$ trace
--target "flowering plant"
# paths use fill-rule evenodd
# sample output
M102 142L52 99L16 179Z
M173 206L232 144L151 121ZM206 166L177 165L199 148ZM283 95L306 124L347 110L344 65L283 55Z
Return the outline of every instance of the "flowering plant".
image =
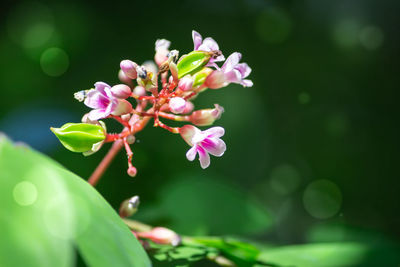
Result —
M226 60L216 41L210 37L203 39L199 32L193 31L192 35L194 46L193 51L180 57L178 50L169 50L171 43L164 39L156 40L154 62L146 61L142 66L130 60L122 60L120 64L119 78L122 83L112 86L104 82L96 82L93 89L76 92L74 96L92 110L83 116L82 123L74 124L69 123L59 128L52 128L52 130L66 148L75 152L81 152L85 155L89 155L99 150L104 143L114 142L113 146L109 153L113 154L121 148L125 148L128 158L128 166L127 173L131 176L136 176L137 171L132 162L133 153L131 147L135 140L135 134L143 129L153 119L153 126L162 128L174 134L180 134L186 143L192 147L185 153L188 160L193 161L197 154L202 168L207 168L210 164L210 154L219 157L223 155L227 147L221 138L226 131L221 127L213 127L203 131L195 126L207 126L211 125L220 118L225 109L216 103L214 108L195 110L192 102L197 95L209 89L218 89L233 83L237 83L246 87L254 85L251 80L245 79L251 73L251 68L245 63L239 63L242 54L236 52L230 55ZM107 132L105 123L100 120L109 118L118 121L123 127L122 131L116 134ZM163 121L164 119L191 123L195 125L186 124L181 127L172 127ZM94 184L100 178L101 172L97 170L88 181ZM101 171L110 162L104 161L99 166ZM217 64L224 61L221 68Z

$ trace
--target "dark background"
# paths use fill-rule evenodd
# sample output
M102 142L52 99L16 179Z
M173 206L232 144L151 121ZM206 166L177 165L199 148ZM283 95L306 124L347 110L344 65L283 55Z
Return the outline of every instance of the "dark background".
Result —
M226 57L237 50L253 70L250 76L254 83L252 89L234 85L218 90L210 90L196 98L196 108L207 108L218 102L226 112L216 124L225 127L228 150L222 158L213 158L209 169L201 170L198 161L188 162L185 157L188 147L180 137L150 126L137 135L138 142L133 145L134 163L138 170L137 178L127 176L125 155L120 153L99 184L98 189L116 209L125 198L138 194L142 203L137 218L151 224L168 226L183 234L217 235L238 235L269 243L288 244L336 240L357 240L372 236L375 243L382 235L389 239L399 237L399 140L398 114L399 54L398 1L321 1L317 0L297 1L133 1L100 3L102 2L66 1L2 1L0 22L0 130L16 141L22 141L55 159L69 169L84 178L88 177L107 151L108 146L89 158L65 150L49 130L50 126L58 127L67 122L78 122L88 108L73 99L73 92L91 87L95 81L118 84L117 73L121 59L130 59L138 63L154 58L154 40L164 38L172 41L172 48L188 54L193 48L191 34L192 28L215 39Z

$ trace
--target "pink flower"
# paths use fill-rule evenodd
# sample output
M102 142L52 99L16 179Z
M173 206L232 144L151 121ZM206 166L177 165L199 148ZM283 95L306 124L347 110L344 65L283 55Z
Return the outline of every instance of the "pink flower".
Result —
M219 47L217 43L213 38L209 37L208 37L203 40L201 35L197 32L193 30L192 32L192 36L194 44L194 51L205 51L209 52L214 51L219 51ZM212 57L207 65L208 66L213 66L219 69L219 68L215 62L220 62L225 60L225 57L224 57L221 52L221 55L214 59Z
M223 127L213 127L207 130L203 131L200 130L194 126L190 125L186 125L181 127L179 131L182 137L192 148L187 151L186 156L189 161L193 161L198 153L199 157L200 164L203 169L207 168L210 164L210 158L209 154L219 157L223 155L226 149L226 145L224 141L219 138L224 135L225 131Z
M95 89L90 90L87 94L84 103L87 106L94 109L88 113L88 118L93 121L103 118L105 118L111 114L119 116L120 115L128 113L132 110L132 106L128 101L121 99L116 98L111 91L111 87L107 84L103 82L96 82L95 85Z
M253 82L251 80L245 79L251 72L251 68L245 63L239 63L241 57L241 53L236 52L231 54L228 58L223 65L220 70L214 70L206 79L205 84L208 88L215 89L227 86L230 83L237 83L242 85L245 87L249 87L253 86Z

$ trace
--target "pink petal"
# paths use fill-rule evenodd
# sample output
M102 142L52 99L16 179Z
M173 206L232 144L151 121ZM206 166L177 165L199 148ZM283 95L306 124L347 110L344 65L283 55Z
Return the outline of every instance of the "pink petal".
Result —
M193 161L195 159L197 152L197 146L194 146L188 150L186 154L186 158L190 161Z
M233 83L241 83L242 79L242 77L241 72L236 69L234 69L229 72L226 72L225 75L226 80Z
M192 125L185 125L179 129L179 133L180 133L182 137L185 141L187 143L191 146L193 146L194 145L192 141L193 137L197 134L201 133L201 131L199 129Z
M202 43L202 36L197 32L193 30L192 32L192 36L194 45L194 50L198 50L198 48Z
M240 71L242 78L246 78L251 72L252 71L250 67L249 67L247 63L239 63L241 64L236 64L238 65L234 68L237 69L239 71Z
M228 72L234 69L237 64L238 64L240 60L242 55L238 52L234 52L228 57L221 69L225 70L224 71L224 72Z
M98 120L99 119L107 117L110 114L106 114L105 109L97 109L90 111L88 114L88 116L89 120L94 121Z
M223 155L226 150L226 145L224 141L218 138L207 138L201 142L201 146L209 153L215 156L219 157Z
M94 85L96 90L102 93L103 93L104 89L108 87L109 88L110 88L112 87L107 84L103 82L96 82Z
M206 51L214 51L219 50L219 47L216 41L210 37L206 37L208 38L205 38L201 45L199 46L197 50Z
M220 127L221 126L217 126L208 129L202 132L208 137L211 138L215 137L218 138L223 136L225 132L224 128Z
M223 71L215 70L210 74L208 75L204 84L207 87L211 89L218 89L227 85L225 75Z
M103 95L103 94L96 90L90 90L87 94L87 96L84 102L85 105L91 108L105 108L108 106L109 102L109 101L106 96Z
M197 146L197 150L199 154L199 158L200 164L203 169L207 168L210 164L210 157L208 153L200 146Z

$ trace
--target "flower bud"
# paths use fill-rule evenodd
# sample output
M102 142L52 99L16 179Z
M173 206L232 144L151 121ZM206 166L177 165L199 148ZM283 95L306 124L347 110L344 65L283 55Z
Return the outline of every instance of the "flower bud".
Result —
M177 66L174 62L170 62L169 65L169 69L171 73L172 76L170 78L172 77L173 81L177 82L178 80L178 70Z
M101 144L106 138L106 134L102 126L94 124L82 123L68 123L59 128L50 128L65 148L73 152L86 152L92 150L93 146Z
M219 119L224 111L223 107L217 104L215 104L215 108L213 109L208 109L198 110L192 113L189 117L190 122L197 126L206 126L211 125L213 124L215 120Z
M154 242L160 244L168 244L174 246L178 246L181 240L181 239L179 235L173 231L169 229L162 227L156 227L151 230L152 231L146 232L140 232L136 234L141 238L145 238L149 239Z
M180 80L178 84L178 88L182 90L183 91L188 91L192 89L193 87L194 80L192 76L191 75L187 75L181 79Z
M122 202L119 209L119 215L124 218L125 217L129 217L136 213L140 202L139 196L134 196Z
M171 112L172 112L176 114L182 113L184 111L186 104L186 100L180 97L174 97L169 100L169 105Z
M130 60L124 60L120 62L120 67L121 69L125 74L128 78L132 79L136 79L137 77L137 73L136 69L138 65L134 62Z
M183 110L182 114L187 114L193 111L194 107L194 104L192 102L188 101L186 101L185 109Z
M132 85L132 79L131 79L121 70L119 70L118 75L119 80L124 83L128 85Z
M168 60L169 46L170 46L171 42L165 39L158 39L155 44L155 48L156 52L155 57L155 61L159 66L163 64L164 62Z
M204 51L192 51L192 52L181 58L177 65L178 71L178 77L179 79L183 77L188 74L194 74L202 69L209 61L212 55L212 53Z
M130 96L132 92L130 87L124 84L119 84L114 86L110 89L113 96L114 96L121 99L125 99L129 97Z
M137 173L137 169L133 166L130 166L127 171L127 174L132 177L135 177Z
M132 107L131 103L126 100L122 99L118 99L118 103L116 108L115 109L112 113L112 115L119 116L125 114L126 114L132 111Z
M146 91L144 87L140 86L136 86L133 91L133 95L134 94L138 96L144 96L146 95Z

